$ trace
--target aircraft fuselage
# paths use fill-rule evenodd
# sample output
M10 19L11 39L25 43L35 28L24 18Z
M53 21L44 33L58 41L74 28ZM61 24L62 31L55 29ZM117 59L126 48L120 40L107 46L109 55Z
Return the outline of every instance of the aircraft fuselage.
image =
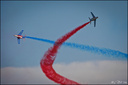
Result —
M21 35L13 35L19 39L22 39L24 37Z
M90 21L93 21L97 19L99 17L93 17L95 18L91 18Z

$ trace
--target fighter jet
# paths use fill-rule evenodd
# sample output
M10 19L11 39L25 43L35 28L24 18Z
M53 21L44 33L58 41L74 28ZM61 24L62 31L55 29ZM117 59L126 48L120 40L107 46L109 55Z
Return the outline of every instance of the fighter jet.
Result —
M91 25L91 21L94 21L94 28L96 25L96 19L99 17L95 17L93 13L91 11L91 13L93 17L93 18L90 19L89 17L90 23Z
M17 37L18 44L20 44L20 39L25 39L26 35L24 36L22 36L22 34L24 30L23 30L17 35L13 35L16 37Z

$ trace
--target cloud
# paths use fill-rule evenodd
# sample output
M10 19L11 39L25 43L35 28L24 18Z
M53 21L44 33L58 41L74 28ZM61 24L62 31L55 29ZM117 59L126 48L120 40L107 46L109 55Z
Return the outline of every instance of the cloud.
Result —
M89 61L90 62L73 62L69 64L65 64L61 63L57 64L54 64L53 67L57 73L77 82L83 84L109 84L113 81L127 81L127 62L125 61L97 61L93 62ZM1 68L1 80L2 84L55 84L54 82L48 79L42 71L40 67L26 67L22 68L10 67L4 67L6 68Z
M50 84L55 82L50 81L45 75L42 71L40 67L26 67L22 68L10 67L4 67L6 68L2 68L1 71L1 82L4 84Z

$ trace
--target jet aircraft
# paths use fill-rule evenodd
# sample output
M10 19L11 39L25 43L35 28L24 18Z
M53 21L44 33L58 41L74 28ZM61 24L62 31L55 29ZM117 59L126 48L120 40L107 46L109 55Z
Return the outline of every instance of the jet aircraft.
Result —
M96 19L99 17L95 17L93 13L91 11L91 13L93 17L93 18L90 19L89 17L90 23L91 25L91 21L94 21L94 28L96 25Z
M22 34L24 30L23 30L17 35L13 35L16 37L17 37L18 44L20 44L20 39L25 39L26 35L24 36L22 36Z

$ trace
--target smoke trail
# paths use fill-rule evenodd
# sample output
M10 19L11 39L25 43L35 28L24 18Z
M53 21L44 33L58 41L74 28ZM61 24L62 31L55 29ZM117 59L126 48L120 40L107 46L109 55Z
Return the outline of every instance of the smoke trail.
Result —
M128 54L120 52L120 51L113 50L109 49L96 47L92 46L79 44L67 42L65 42L61 45L66 46L73 48L76 48L84 51L88 51L94 53L101 54L105 56L112 56L118 58L118 57L121 58L127 58L128 56ZM56 43L55 42L55 41L44 39L32 37L26 36L26 38L37 40L45 42L52 44Z
M118 57L123 58L127 58L128 56L128 54L118 51L104 48L100 48L92 46L79 44L74 43L70 43L66 42L64 43L63 44L63 45L68 46L74 48L76 48L82 50L89 51L94 53L101 54L107 56L112 56L118 58Z
M60 38L54 43L53 47L49 48L48 50L44 55L40 62L40 67L41 65L42 70L48 78L52 80L57 83L62 84L80 84L76 82L66 78L56 73L52 66L53 63L56 57L58 49L59 49L62 44L74 34L88 24L90 23L88 22L78 27L65 35Z
M55 41L44 39L33 37L27 36L24 38L27 38L37 40L50 43L53 44L55 43Z

